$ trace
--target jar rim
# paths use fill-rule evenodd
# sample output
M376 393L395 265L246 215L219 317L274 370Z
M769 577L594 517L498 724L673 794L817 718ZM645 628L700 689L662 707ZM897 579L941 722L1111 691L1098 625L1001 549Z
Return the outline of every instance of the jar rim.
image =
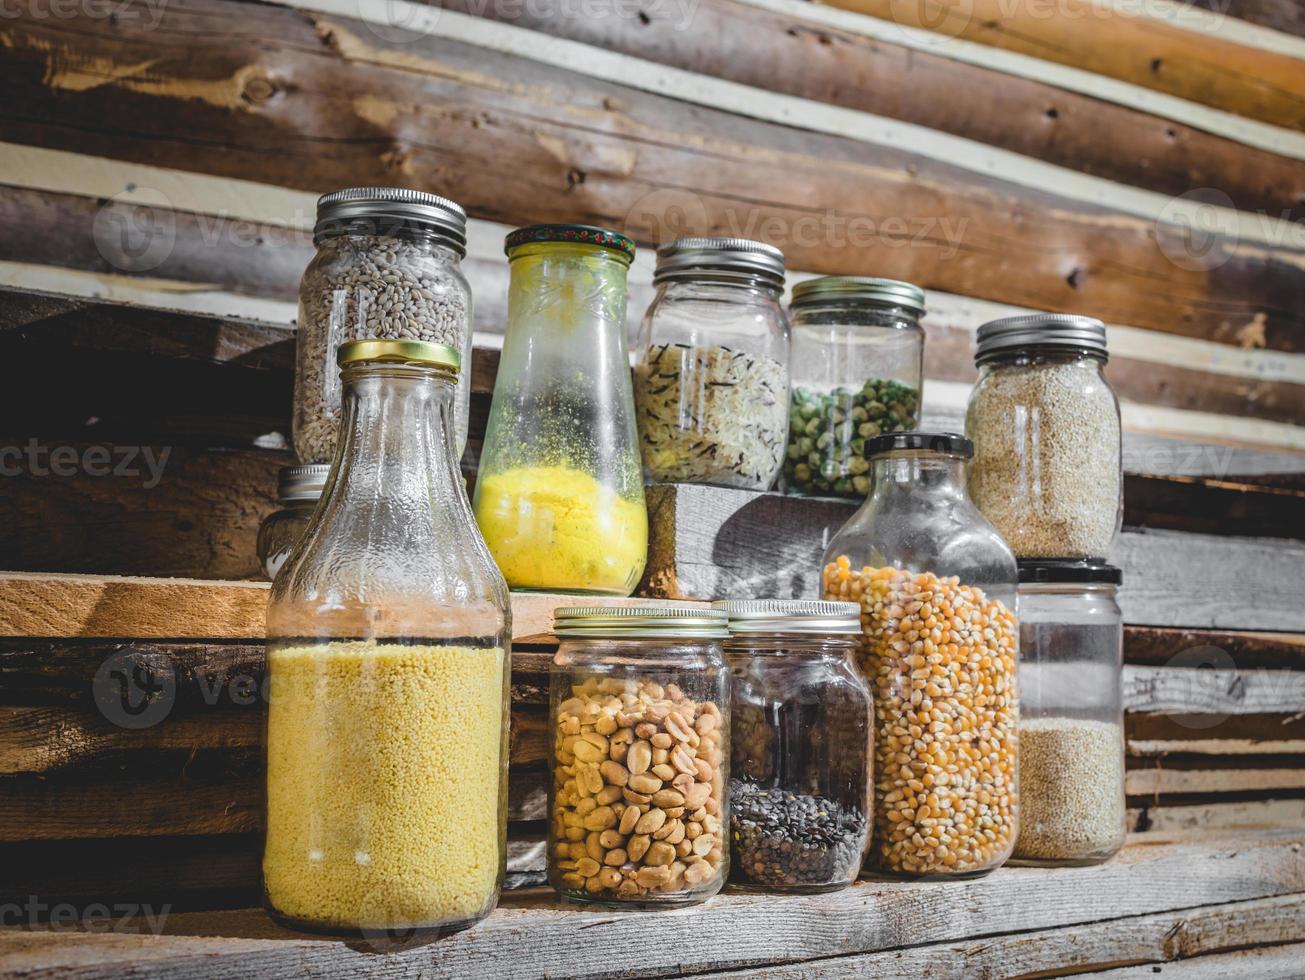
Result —
M613 230L594 225L563 223L546 223L521 227L514 230L505 237L504 250L510 259L519 247L534 245L574 245L599 247L614 253L628 264L632 261L636 250L635 242L630 238Z
M796 634L837 637L861 635L860 606L853 602L821 600L754 599L750 600L715 600L712 606L728 615L728 627L732 637L780 634Z
M341 368L371 364L387 364L441 369L455 375L459 373L461 365L461 352L447 345L418 340L367 338L348 341L340 345L337 352L337 363Z
M1122 569L1102 561L1087 559L1024 559L1017 561L1020 585L1106 585L1117 586L1122 584Z
M785 260L781 249L764 242L734 237L683 237L660 245L653 280L655 285L674 280L735 281L757 280L771 286L782 288L785 277Z
M924 290L917 285L904 281L885 278L850 276L823 276L794 284L790 306L794 309L814 306L833 301L840 301L850 305L862 303L882 308L898 308L913 311L917 318L926 312Z
M314 238L315 245L328 238L364 233L382 237L399 237L402 233L423 232L454 250L460 257L466 255L466 211L456 202L432 193L405 188L387 187L352 187L325 194L318 199Z
M574 638L724 639L729 637L727 614L711 608L682 606L571 606L555 608L553 633L559 637Z
M1052 313L1035 313L1002 318L984 323L977 331L975 360L976 366L993 359L1039 350L1057 349L1076 352L1108 360L1107 334L1105 325L1101 320L1087 316Z

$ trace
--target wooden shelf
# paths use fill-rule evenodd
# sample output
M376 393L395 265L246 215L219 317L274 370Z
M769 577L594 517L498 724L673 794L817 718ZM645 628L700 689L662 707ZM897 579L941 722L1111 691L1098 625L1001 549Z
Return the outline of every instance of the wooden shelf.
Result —
M314 976L319 978L504 977L670 976L765 967L767 977L872 976L955 978L1086 970L1205 957L1246 947L1305 943L1305 833L1255 829L1224 838L1207 835L1141 838L1105 866L1071 869L1002 869L983 879L952 882L861 882L839 893L798 897L728 892L701 906L680 912L615 912L560 905L543 889L509 894L491 917L469 930L422 944L390 945L385 939L340 941L283 931L257 910L164 915L160 935L149 934L148 920L134 920L139 935L93 934L81 929L0 931L0 976L104 978L122 975L177 978Z
M0 636L22 637L239 640L264 638L268 583L257 582L18 572L0 572ZM513 643L551 643L552 610L565 604L654 606L683 605L684 601L527 593L512 593Z

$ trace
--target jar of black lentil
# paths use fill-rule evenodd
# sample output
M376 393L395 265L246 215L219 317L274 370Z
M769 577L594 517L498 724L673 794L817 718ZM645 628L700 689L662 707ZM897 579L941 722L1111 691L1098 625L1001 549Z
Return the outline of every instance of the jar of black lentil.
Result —
M919 321L925 310L923 289L912 284L890 279L830 275L794 285L790 314L792 329L790 422L782 482L786 493L865 499L870 485L870 463L864 447L867 441L881 434L917 428L923 371L924 332Z
M733 882L781 892L822 892L844 888L858 877L870 831L870 776L873 734L871 693L853 661L861 631L859 605L851 602L765 600L717 601L716 605L730 616L726 654L731 670L731 873Z

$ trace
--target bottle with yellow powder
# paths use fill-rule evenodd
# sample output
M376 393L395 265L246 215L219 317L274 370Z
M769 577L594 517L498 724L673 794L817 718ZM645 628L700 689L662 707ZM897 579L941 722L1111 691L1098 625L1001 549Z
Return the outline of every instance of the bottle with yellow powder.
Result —
M512 589L628 596L642 577L647 551L647 524L625 332L626 274L634 252L633 241L615 232L583 225L544 225L518 229L506 238L511 271L508 322L476 487L475 515L498 566Z
M475 524L453 452L452 414L459 356L453 348L417 341L361 340L340 346L344 415L336 456L324 493L300 544L274 581L268 612L268 679L266 832L263 867L265 902L275 917L295 928L379 937L449 931L475 922L495 906L504 873L510 618L507 589Z

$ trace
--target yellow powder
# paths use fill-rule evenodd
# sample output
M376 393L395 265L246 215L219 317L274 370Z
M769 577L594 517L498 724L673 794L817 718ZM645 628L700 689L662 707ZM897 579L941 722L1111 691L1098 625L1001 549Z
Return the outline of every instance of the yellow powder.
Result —
M267 773L267 836L263 862L265 886L271 906L287 917L327 927L393 929L438 925L476 918L492 908L502 863L501 795L505 721L503 649L344 642L270 650Z
M475 517L504 578L512 588L629 594L642 576L647 552L647 511L641 501L628 500L583 471L561 466L519 467L482 477L477 489Z

